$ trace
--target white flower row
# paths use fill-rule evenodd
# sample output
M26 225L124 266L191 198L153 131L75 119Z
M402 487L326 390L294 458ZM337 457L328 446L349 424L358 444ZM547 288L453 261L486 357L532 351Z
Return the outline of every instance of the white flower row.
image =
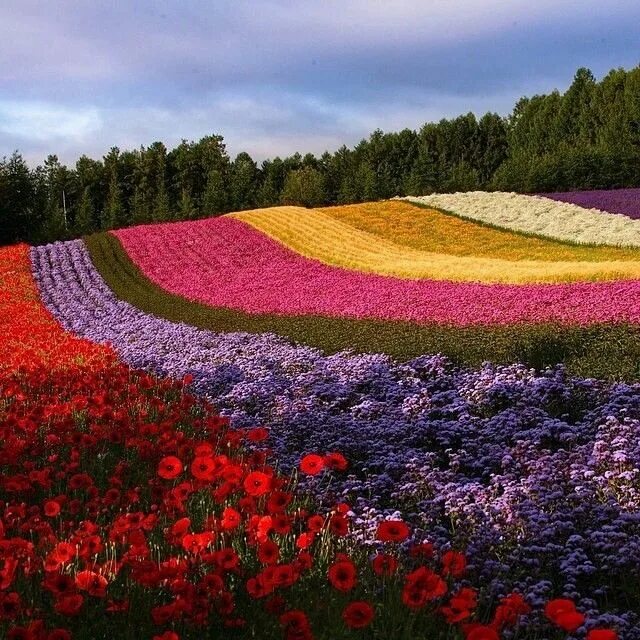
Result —
M489 224L514 231L583 244L589 244L640 247L640 219L635 220L623 215L604 212L594 209L587 209L574 204L556 201L545 197L503 192L475 192L444 194L435 194L417 197L409 196L403 199L447 211L464 218Z

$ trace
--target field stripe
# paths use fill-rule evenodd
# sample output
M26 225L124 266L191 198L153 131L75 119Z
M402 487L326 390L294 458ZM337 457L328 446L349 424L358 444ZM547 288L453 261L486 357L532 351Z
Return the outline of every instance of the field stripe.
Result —
M542 197L569 203L588 208L592 208L609 213L624 215L634 219L640 219L640 187L623 189L580 191L538 194Z
M520 233L549 238L580 245L605 245L625 247L640 247L640 220L634 220L624 215L607 213L594 209L588 209L569 203L554 200L545 197L499 192L466 192L450 194L435 194L417 197L407 196L404 200L436 208L460 217Z
M463 283L426 280L407 280L351 271L311 260L290 250L235 218L225 216L192 222L127 228L115 232L129 255L147 277L164 289L192 300L217 307L225 307L256 314L307 315L408 321L424 324L439 323L457 326L551 322L582 325L606 322L629 322L634 324L640 322L640 281L523 285Z
M98 234L84 239L96 270L118 298L129 303L150 315L216 332L274 333L295 342L317 347L330 354L346 349L362 353L385 353L402 361L428 353L441 353L461 364L476 365L488 360L499 363L522 362L535 368L564 361L570 372L580 375L607 378L636 379L640 377L640 327L627 324L599 324L586 327L571 327L548 324L505 326L452 327L434 324L422 325L405 322L374 320L356 320L315 316L285 316L269 314L252 314L196 303L163 290L146 277L131 260L116 237L110 234Z
M320 211L355 228L390 240L394 243L420 250L449 254L453 256L480 256L510 260L561 261L585 261L590 262L640 260L640 249L602 246L583 246L545 238L530 236L472 221L428 207L411 202L394 199L387 201L321 208Z
M468 282L519 284L640 279L640 251L635 260L621 261L570 261L514 260L483 256L455 255L433 251L427 251L396 243L390 239L350 225L325 210L306 210L295 207L276 207L237 213L229 216L246 223L299 254L326 264L357 271L407 279L423 279ZM456 239L452 232L449 237Z

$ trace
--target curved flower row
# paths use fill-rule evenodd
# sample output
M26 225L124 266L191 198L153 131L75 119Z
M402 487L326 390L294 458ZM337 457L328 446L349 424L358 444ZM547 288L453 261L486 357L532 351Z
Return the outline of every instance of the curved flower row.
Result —
M204 304L241 310L251 314L320 315L332 317L371 318L463 326L483 324L508 325L521 322L553 322L584 325L602 322L637 323L640 319L640 281L627 281L546 285L495 285L433 281L412 281L348 271L300 256L239 221L228 216L200 221L129 228L115 232L130 257L149 279L170 292Z
M597 209L587 209L577 205L545 197L501 192L467 192L450 194L434 194L420 197L408 196L407 200L437 208L469 219L524 233L537 235L569 242L602 245L640 247L640 222L625 215L604 212Z
M503 283L520 284L637 279L640 274L640 252L636 253L635 260L600 261L582 260L563 260L557 256L549 255L546 260L534 260L527 258L516 260L495 256L453 255L439 251L419 249L398 243L395 238L383 237L355 227L339 219L335 213L318 209L306 210L299 207L274 207L242 212L228 216L244 222L300 255L330 265L352 270L409 279L426 279L462 282ZM378 206L383 209L412 209L411 205L395 201L389 201ZM435 212L450 223L455 219L451 216Z
M265 439L265 429L237 431L207 405L185 392L183 384L158 379L117 364L109 347L91 344L65 333L38 301L36 285L30 277L27 247L0 250L0 313L5 331L0 336L1 353L12 347L14 360L3 361L0 377L0 636L9 640L55 640L129 638L177 640L224 634L240 638L328 639L366 627L371 637L424 638L443 637L494 640L517 627L532 610L520 593L507 594L481 623L479 591L461 584L467 561L460 551L437 551L432 544L412 544L410 554L399 554L399 545L407 542L411 530L400 520L382 522L375 533L379 552L369 558L346 536L353 525L348 506L342 502L329 512L316 513L268 463L265 450L248 455L240 447L244 439L256 446ZM557 598L543 610L547 622L568 632L595 622ZM325 466L341 473L348 463L340 453L305 455L300 464L303 473L316 474Z
M548 261L593 261L638 260L638 249L604 246L590 246L568 243L541 237L529 236L475 222L422 205L397 199L382 201L314 209L350 226L400 245L420 250L459 256L480 256L514 261L525 260Z
M81 241L36 248L32 254L35 273L44 301L65 327L99 342L110 342L125 361L179 378L192 374L194 390L209 397L239 427L270 426L269 444L284 469L294 467L303 452L339 449L351 462L350 476L331 479L329 494L322 473L310 477L306 486L329 499L356 499L354 526L369 540L383 518L395 518L399 507L408 521L438 544L462 544L469 552L469 576L497 596L519 587L535 606L560 593L578 604L601 627L616 625L631 640L640 639L640 612L629 597L640 560L640 482L636 472L640 459L640 387L566 378L561 368L538 375L519 366L460 370L435 355L399 365L386 356L340 354L325 356L317 350L291 345L273 335L217 334L167 322L144 314L113 296L95 271ZM601 614L603 605L614 614Z
M386 353L402 361L427 353L443 353L456 362L476 366L488 360L499 363L523 362L538 368L561 362L566 363L567 369L579 375L610 379L636 379L640 377L637 365L640 355L640 326L625 324L601 324L588 326L547 324L481 325L458 327L432 323L420 324L406 322L318 316L289 316L269 314L249 314L227 308L204 305L170 293L154 284L134 265L118 240L110 234L96 234L84 240L94 266L116 296L148 314L216 332L274 333L295 342L317 347L328 354L349 348L357 352Z
M640 188L630 188L628 189L602 190L565 192L541 194L541 196L552 199L577 205L585 208L594 209L614 214L618 214L627 216L633 219L640 219Z

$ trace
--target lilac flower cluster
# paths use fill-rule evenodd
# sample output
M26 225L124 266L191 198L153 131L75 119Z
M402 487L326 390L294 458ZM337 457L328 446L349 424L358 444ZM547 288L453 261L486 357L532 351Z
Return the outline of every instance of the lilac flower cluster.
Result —
M640 188L630 188L626 189L581 191L557 193L539 194L545 197L564 202L575 204L587 208L593 208L610 213L622 214L634 219L640 219Z
M401 364L384 355L343 353L327 356L315 349L294 345L272 334L212 333L150 316L115 298L95 269L81 240L32 249L33 271L45 304L66 329L100 343L111 343L126 363L174 377L194 375L193 390L208 397L239 426L268 425L276 460L289 469L307 452L341 451L352 464L348 477L332 477L310 487L327 495L351 500L363 535L383 517L398 510L426 539L468 550L474 580L498 596L515 587L524 590L533 604L562 595L576 599L593 620L603 625L617 625L625 639L640 640L640 610L636 593L640 572L640 385L608 384L591 379L569 379L561 367L536 374L520 365L498 367L488 364L476 370L458 369L441 356L429 355ZM601 608L616 614L599 614Z

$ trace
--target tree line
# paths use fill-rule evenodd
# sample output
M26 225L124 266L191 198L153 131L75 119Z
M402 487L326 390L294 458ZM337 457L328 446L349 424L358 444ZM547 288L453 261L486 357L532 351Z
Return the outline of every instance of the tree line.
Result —
M37 243L80 236L91 232L144 223L192 219L245 209L283 204L310 206L353 203L409 195L480 189L531 192L640 186L640 65L632 70L614 69L598 82L587 68L579 68L568 91L521 98L507 118L491 112L478 118L472 113L424 125L419 131L407 129L389 134L378 130L352 148L342 147L319 157L309 154L266 160L259 165L244 151L231 160L221 135L209 135L196 142L183 141L170 151L161 141L133 151L113 148L99 161L83 155L71 169L60 163L56 155L50 155L41 166L31 169L18 151L0 161L0 245L22 241Z

